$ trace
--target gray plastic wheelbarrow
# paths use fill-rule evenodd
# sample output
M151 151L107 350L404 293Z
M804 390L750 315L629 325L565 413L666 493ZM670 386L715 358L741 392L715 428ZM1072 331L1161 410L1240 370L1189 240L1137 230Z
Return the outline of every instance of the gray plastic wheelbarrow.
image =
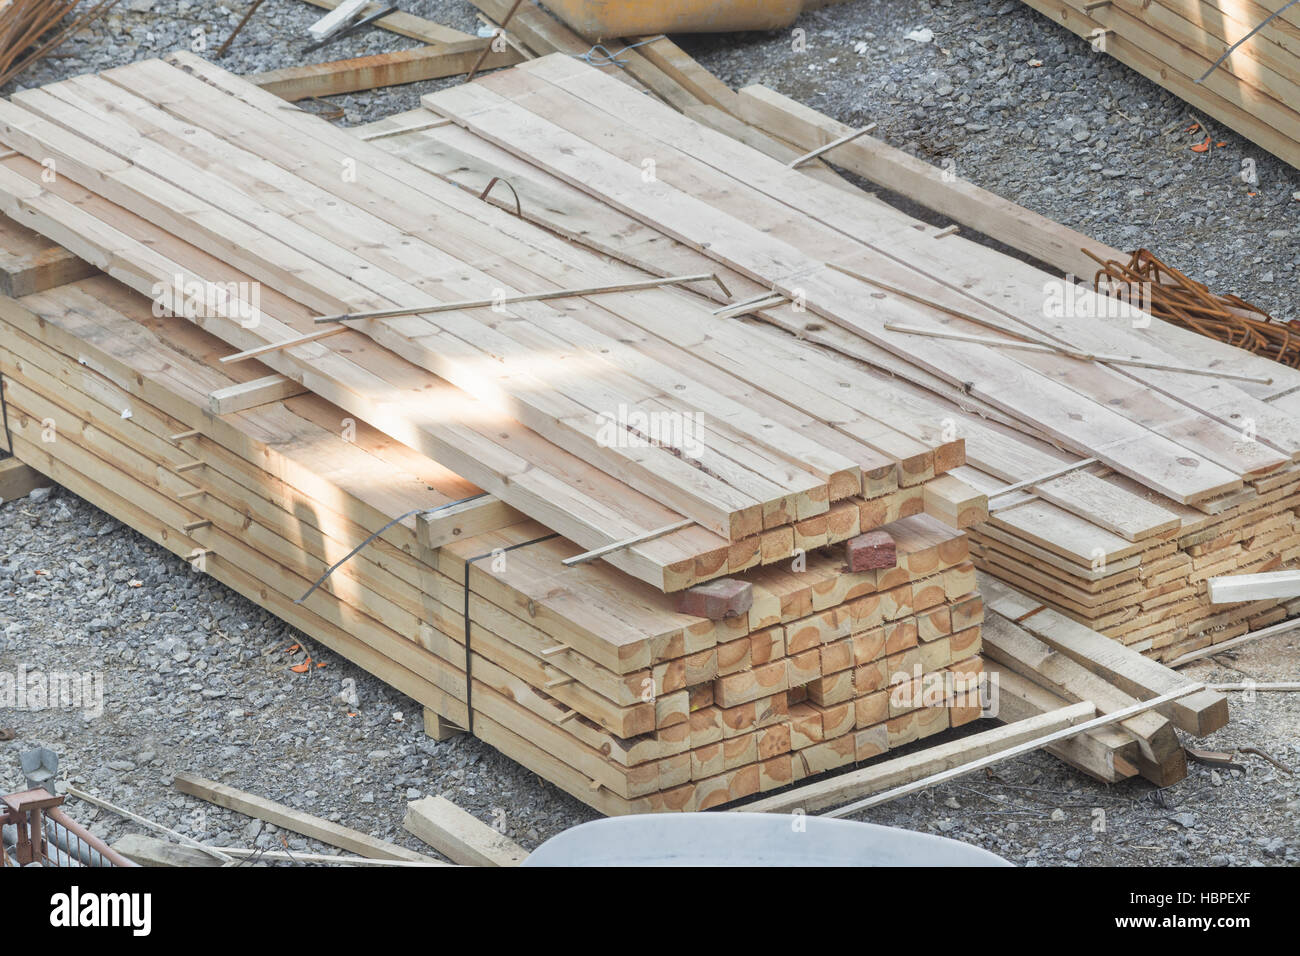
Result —
M946 838L867 823L802 815L722 812L629 816L604 819L577 826L545 842L526 859L524 866L1011 866L1006 860L980 848Z

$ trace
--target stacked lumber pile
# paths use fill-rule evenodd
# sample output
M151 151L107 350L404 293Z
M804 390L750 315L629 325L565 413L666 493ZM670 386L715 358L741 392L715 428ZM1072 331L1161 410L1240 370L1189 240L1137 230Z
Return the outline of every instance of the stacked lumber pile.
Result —
M1125 302L1102 298L942 229L924 225L865 194L808 177L569 59L546 57L425 98L427 110L390 118L361 132L384 149L471 190L506 176L520 197L519 214L600 252L659 275L713 268L736 299L768 327L742 320L681 332L681 342L702 358L726 368L722 348L735 337L761 342L790 371L788 390L806 408L824 408L827 375L871 398L870 407L912 433L964 438L966 463L949 474L995 499L989 520L971 531L976 562L1070 616L1157 658L1170 659L1269 623L1289 613L1276 601L1213 608L1206 599L1205 578L1228 568L1256 571L1293 566L1300 557L1300 482L1296 371L1155 320ZM765 89L740 92L747 114L775 133L808 134L810 112ZM458 123L401 134L400 129L434 121L428 109ZM1048 308L1052 295L1087 317ZM640 120L634 129L616 122L634 109Z
M107 273L0 304L0 362L14 454L428 707L432 715L470 731L605 813L710 808L884 752L977 718L981 606L963 526L983 518L983 497L946 474L963 463L963 441L858 403L829 375L817 402L744 336L719 344L706 359L679 346L679 329L710 324L709 302L681 290L627 283L641 276L500 211L198 59L181 56L184 70L156 60L27 92L0 106L0 140L17 152L0 161L0 208ZM609 426L643 412L690 418L692 442L608 440ZM614 285L620 292L439 311L439 304ZM320 326L316 314L396 308L413 314ZM865 566L846 566L844 542L885 526L889 548L859 542ZM55 160L58 177L46 183L38 156ZM603 559L564 565L595 548Z
M464 675L469 660L474 680L474 733L605 812L701 808L733 800L876 754L979 716L978 693L961 700L959 677L978 675L981 610L964 536L923 515L893 522L897 566L847 574L840 559L813 553L802 575L774 565L751 573L753 604L746 612L716 621L674 612L670 597L597 562L565 568L560 561L582 550L518 515L494 515L504 526L477 535L462 529L493 517L461 513L454 528L440 526L439 505L475 497L475 487L360 422L349 442L338 437L347 412L309 393L217 416L210 396L258 379L265 369L218 363L232 348L177 317L154 317L149 300L102 276L0 304L0 355L13 449L17 456L461 727L470 726ZM312 582L373 529L405 514L299 604ZM922 674L946 679L937 698ZM421 544L440 535L455 539L434 550Z
M1295 167L1300 167L1300 37L1300 6L1291 6L1284 0L1154 0L1110 0L1101 4L1092 0L1024 0L1029 6L1094 44L1093 48L1110 55ZM1250 36L1212 72L1207 72L1232 46Z

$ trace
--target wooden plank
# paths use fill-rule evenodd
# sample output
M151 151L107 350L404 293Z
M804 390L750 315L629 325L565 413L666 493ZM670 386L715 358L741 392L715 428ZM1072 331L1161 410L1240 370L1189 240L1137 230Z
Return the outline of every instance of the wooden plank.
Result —
M53 483L38 471L13 457L0 458L0 502L7 502L27 496L32 491L38 488L50 487Z
M1075 276L1088 276L1096 270L1096 263L1081 252L1085 247L1105 260L1125 258L1123 253L962 179L944 176L943 171L877 139L865 138L837 148L831 162L914 200L931 209ZM759 84L738 91L742 119L809 150L851 133L852 128Z
M1120 722L1171 700L1188 691L1177 691L1170 694L1136 704L1130 708L1099 716L1075 725L1058 730L1041 737L971 761L962 765L941 770L922 779L910 781L887 791L875 794L828 812L826 816L841 817L906 796L980 770L1055 742L1073 737L1085 732Z
M265 377L227 387L213 392L208 396L210 410L216 415L231 414L306 393L308 389L300 383L280 374L274 374Z
M1028 632L995 612L986 616L981 632L984 653L996 662L1045 687L1070 701L1090 700L1102 714L1132 708L1139 701L1115 687L1067 656L1056 652ZM1141 755L1138 765L1142 775L1160 787L1170 786L1187 776L1185 756L1172 724L1160 714L1149 712L1137 714L1118 725L1139 740Z
M441 796L432 796L408 803L403 825L407 830L456 863L475 866L517 866L528 857L528 852L504 835Z
M527 516L492 495L485 494L466 501L457 503L417 516L417 531L421 544L428 548L439 548L456 540L469 538L490 531L498 530L527 520Z
M397 11L376 21L376 25L391 32L430 44L449 44L475 39L470 35L427 19L403 12ZM372 0L361 11L361 16L369 16L385 8L386 4ZM333 10L339 5L340 0L304 0L322 9Z
M1157 503L1123 491L1115 485L1087 472L1077 471L1032 485L1034 492L1044 499L1101 527L1134 542L1175 530L1181 525L1181 518Z
M1048 746L1045 750L1072 766L1105 783L1115 783L1137 775L1138 743L1129 733L1115 728L1105 728ZM996 664L986 660L985 671L991 685L997 685L997 716L1007 724L1055 710L1070 703L1068 699L1060 697L1014 671L1002 669Z
M308 27L308 33L315 40L319 41L325 39L340 30L356 17L360 16L362 9L366 4L366 0L341 0L330 11Z
M290 102L313 97L327 97L339 94L460 75L468 72L490 41L471 39L460 42L279 69L250 75L249 81ZM522 57L513 50L489 52L480 69L489 69L510 66L521 61Z
M988 607L1016 622L1050 647L1065 654L1132 696L1144 700L1190 686L1189 679L1125 646L1024 596L1008 586L981 573L978 577L979 589ZM1228 722L1227 700L1223 695L1207 690L1173 700L1160 711L1180 729L1202 738Z
M1091 704L1085 702L1068 705L1052 712L995 728L889 760L734 808L743 812L788 812L796 810L811 813L830 808L864 794L871 793L924 777L937 771L960 766L973 759L993 754L1004 753L1019 745L1040 740L1045 735L1090 720L1097 712Z
M16 298L45 290L95 274L99 270L62 247L7 217L0 215L0 294Z
M175 787L180 791L215 804L369 858L437 863L434 859L352 829L235 788L185 772L174 774Z
M1275 572L1252 574L1235 574L1210 577L1207 581L1209 600L1211 604L1228 604L1269 599L1286 600L1300 597L1300 571L1280 571Z
M202 850L139 834L127 833L112 844L112 849L142 867L182 868L187 867L210 867L218 864L211 855Z

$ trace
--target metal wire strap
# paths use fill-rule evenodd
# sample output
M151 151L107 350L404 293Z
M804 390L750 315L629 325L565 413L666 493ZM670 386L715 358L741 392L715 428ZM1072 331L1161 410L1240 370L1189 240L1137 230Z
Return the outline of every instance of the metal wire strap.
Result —
M295 605L300 605L325 582L334 571L358 553L367 545L384 532L396 524L418 514L431 514L487 496L486 491L478 494L430 509L425 508L415 509L393 519L371 534L342 558L334 564L309 588L307 592L295 601Z

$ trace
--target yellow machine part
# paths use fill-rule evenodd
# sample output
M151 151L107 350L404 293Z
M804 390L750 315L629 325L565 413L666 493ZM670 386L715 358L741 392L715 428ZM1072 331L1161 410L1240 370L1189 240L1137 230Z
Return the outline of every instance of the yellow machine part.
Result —
M791 25L805 6L803 0L722 0L716 3L705 0L546 0L546 4L577 32L585 36L598 39L639 36L663 33L704 33L778 29Z

